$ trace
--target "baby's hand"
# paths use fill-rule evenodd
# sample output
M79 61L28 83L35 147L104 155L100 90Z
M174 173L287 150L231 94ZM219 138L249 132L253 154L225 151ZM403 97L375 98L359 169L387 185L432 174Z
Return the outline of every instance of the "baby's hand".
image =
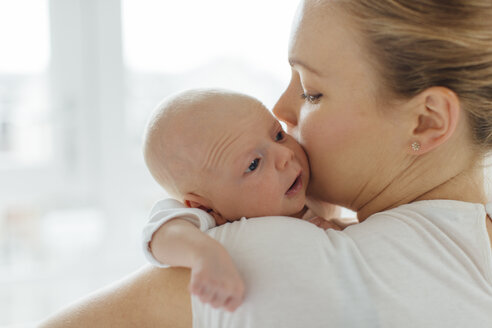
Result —
M216 243L201 249L191 269L191 280L189 286L191 294L198 296L203 303L210 303L213 308L223 308L228 311L232 312L242 303L245 289L243 281L238 272L229 254L221 244Z
M324 229L325 230L330 228L336 230L343 230L343 227L339 226L335 221L331 220L326 220L323 218L318 216L318 217L311 218L307 220L309 222L314 224L320 228Z

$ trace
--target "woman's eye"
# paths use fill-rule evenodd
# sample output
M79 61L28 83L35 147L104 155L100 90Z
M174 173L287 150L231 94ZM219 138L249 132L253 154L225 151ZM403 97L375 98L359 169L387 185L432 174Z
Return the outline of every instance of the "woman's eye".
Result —
M257 168L259 164L260 160L261 159L257 158L253 160L250 164L247 170L245 171L246 173L251 172L257 169Z
M322 96L322 94L311 95L304 93L301 96L301 98L308 102L312 104L317 104Z
M284 139L285 137L284 131L280 131L276 134L275 141L280 141Z

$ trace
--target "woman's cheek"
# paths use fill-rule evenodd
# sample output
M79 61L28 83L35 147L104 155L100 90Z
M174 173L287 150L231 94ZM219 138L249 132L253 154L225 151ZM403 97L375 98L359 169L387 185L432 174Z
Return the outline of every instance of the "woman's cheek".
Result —
M356 117L350 116L348 112L340 112L336 115L328 115L327 111L320 110L307 112L301 116L299 127L299 141L305 148L309 158L315 155L319 156L327 152L334 153L341 155L348 151L347 146L355 136L360 135L359 130L360 126Z
M330 191L332 188L336 189L333 185L333 178L331 172L339 172L336 161L333 155L336 151L336 146L333 142L334 138L332 124L322 116L314 115L306 115L299 125L299 141L304 147L308 156L310 168L310 178L307 193L311 197L325 201L332 201Z
M305 110L301 114L299 125L299 134L298 139L300 143L305 149L309 159L310 159L319 152L324 152L328 146L325 142L329 142L329 138L331 128L331 124L329 124L325 118L314 111Z

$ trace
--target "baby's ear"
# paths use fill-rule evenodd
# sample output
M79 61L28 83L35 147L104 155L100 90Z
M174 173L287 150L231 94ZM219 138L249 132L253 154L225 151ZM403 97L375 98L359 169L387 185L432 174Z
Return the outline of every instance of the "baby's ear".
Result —
M187 207L194 208L199 208L203 207L200 203L193 201L189 200L185 200L185 204Z
M208 212L212 211L211 210L211 209L208 205L208 201L204 198L201 196L197 195L193 193L189 193L184 196L184 203L187 207L194 208L198 208Z
M222 216L211 207L209 201L203 197L195 194L193 193L189 193L184 196L184 204L188 207L193 208L197 208L205 211L209 213L215 220L217 225L219 225L223 224L227 222Z

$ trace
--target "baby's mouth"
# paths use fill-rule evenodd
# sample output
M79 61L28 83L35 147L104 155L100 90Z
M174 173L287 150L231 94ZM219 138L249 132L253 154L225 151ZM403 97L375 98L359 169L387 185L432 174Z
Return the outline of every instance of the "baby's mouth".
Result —
M289 188L286 193L286 195L293 195L297 193L301 190L303 184L302 183L301 172L300 172L292 184Z

